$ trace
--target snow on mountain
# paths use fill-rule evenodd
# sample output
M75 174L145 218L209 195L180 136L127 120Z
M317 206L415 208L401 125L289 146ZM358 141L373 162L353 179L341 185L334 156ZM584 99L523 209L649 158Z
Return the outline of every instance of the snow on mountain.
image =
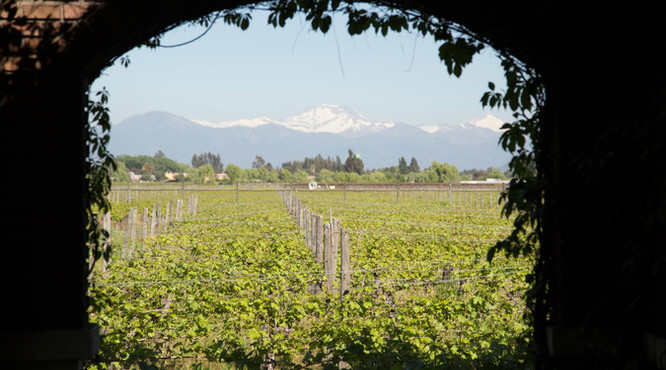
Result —
M311 108L300 114L288 117L283 121L283 126L298 131L304 132L333 133L370 131L371 132L381 131L382 129L394 127L396 123L390 122L382 122L374 121L351 109L339 106L326 104L322 104Z
M483 128L491 130L498 133L502 132L501 128L505 122L496 117L489 114L485 116L485 117L456 125L422 125L418 126L421 130L427 132L431 134L438 132L446 132L451 130L455 128L459 128L463 129L468 128Z
M446 132L451 130L456 126L450 125L419 125L418 128L430 134L433 134L439 132ZM463 127L460 124L459 127Z
M267 116L262 116L257 118L249 119L242 119L231 121L211 122L200 120L192 119L192 121L204 126L216 128L243 127L248 127L253 128L273 123L280 124L274 120Z
M276 124L292 130L308 133L358 133L377 132L387 128L391 128L395 126L395 122L383 122L375 121L349 108L335 105L326 104L322 104L310 108L300 114L287 117L282 120L277 120L266 116L250 119L243 119L232 121L223 121L215 123L199 120L191 120L205 126L222 128L235 127L256 127L268 124Z
M502 132L501 128L505 123L504 121L489 114L483 118L475 120L470 121L470 125L471 124L475 126L489 129L496 132Z
M293 130L306 133L332 133L336 134L361 135L371 133L377 133L395 127L396 123L392 121L384 122L373 120L352 109L342 106L327 104L322 104L310 108L300 114L289 116L281 120L274 119L267 116L262 116L255 118L230 121L212 122L193 119L192 121L204 126L217 128L246 127L253 128L270 124L278 125ZM419 129L430 134L448 132L457 128L461 129L470 128L484 128L499 133L504 122L488 113L485 117L456 125L419 125Z

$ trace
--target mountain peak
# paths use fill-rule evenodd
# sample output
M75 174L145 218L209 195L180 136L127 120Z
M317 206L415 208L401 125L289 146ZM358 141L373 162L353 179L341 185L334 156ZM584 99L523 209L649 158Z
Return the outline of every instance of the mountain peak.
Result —
M471 124L475 126L489 129L496 132L502 132L501 127L506 123L498 118L488 113L486 116L480 119L470 121Z
M287 117L281 124L286 127L297 131L306 132L317 132L338 133L349 132L378 131L384 128L390 128L396 125L392 122L382 122L374 121L366 117L354 110L343 106L328 104L321 104L312 107L300 114Z
M309 133L353 133L374 132L395 126L394 122L380 122L372 120L358 112L348 107L330 104L321 104L310 107L300 114L289 116L282 120L277 120L264 115L259 117L248 119L241 119L230 121L211 122L193 119L192 121L204 126L220 128L237 127L256 127L271 124L279 125L292 130Z
M450 131L456 128L466 129L471 128L481 128L490 130L498 133L503 132L501 128L505 122L498 118L490 114L489 114L484 117L479 119L472 120L467 122L456 125L423 125L417 126L422 130L431 134L438 132L445 132Z

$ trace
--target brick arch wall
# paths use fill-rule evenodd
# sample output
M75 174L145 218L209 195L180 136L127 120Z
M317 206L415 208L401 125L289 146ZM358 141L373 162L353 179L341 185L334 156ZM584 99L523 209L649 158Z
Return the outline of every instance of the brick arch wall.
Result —
M617 286L627 259L627 245L640 245L653 258L665 260L665 252L653 246L666 245L664 232L644 231L647 217L666 207L663 189L666 168L664 146L654 146L654 141L665 136L666 36L663 4L647 8L625 4L613 9L578 10L546 4L520 8L472 2L440 3L425 1L396 1L461 23L539 69L546 82L548 105L542 121L546 159L541 168L549 174L544 246L552 253L550 262L556 273L551 287L549 327L543 327L542 355L565 368L587 367L598 359L585 358L583 350L599 332L612 340L631 331L632 345L645 346L643 361L655 368L665 341L648 338L666 338L666 320L658 302L664 297L665 273L651 274L640 297L651 296L647 309L626 313L618 304L631 297ZM3 280L8 282L6 296L12 303L0 339L0 362L29 360L37 368L79 368L81 359L90 358L96 350L96 328L89 326L87 315L83 213L85 139L83 110L88 85L110 61L166 27L224 8L247 3L243 1L185 0L101 0L97 1L18 1L15 15L27 17L25 24L10 24L6 8L0 12L0 42L0 59L0 114L7 181L14 190L4 206L7 213L15 216L3 224L4 232L21 236L18 242L6 246L0 268ZM580 164L592 157L594 146L607 146L606 168L594 177L581 171ZM633 194L627 184L618 186L616 173L624 174L635 169L641 172L640 195ZM598 331L583 337L580 329L591 322ZM656 225L666 231L666 221L656 213Z

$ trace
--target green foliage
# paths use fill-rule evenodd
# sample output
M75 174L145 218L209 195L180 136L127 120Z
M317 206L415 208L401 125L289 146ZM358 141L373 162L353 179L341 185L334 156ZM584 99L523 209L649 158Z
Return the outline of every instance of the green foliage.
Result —
M226 172L229 176L230 177L232 182L236 183L242 180L243 172L241 168L234 164L231 163L227 165Z
M255 155L255 160L253 161L252 166L253 169L257 169L262 168L266 166L266 162L265 161L261 156L257 155L256 157Z
M482 249L508 232L509 224L498 215L499 207L486 201L478 208L453 207L409 197L396 204L393 194L347 193L345 209L336 209L336 217L342 218L352 234L352 290L343 300L327 291L311 294L312 284L325 286L327 279L295 225L275 192L251 193L236 201L234 193L200 192L197 217L174 223L168 231L149 241L143 251L132 260L122 260L113 255L107 274L96 273L92 293L91 319L103 328L98 362L122 361L124 367L141 362L155 366L156 358L196 358L257 368L272 361L277 368L329 368L343 361L356 368L440 367L444 368L519 367L525 355L525 326L520 319L524 305L520 298L526 266L516 261L498 258L493 269L484 261ZM343 193L302 192L298 197L316 213L323 214L343 201Z
M339 156L334 159L330 157L324 158L320 153L316 156L311 158L307 157L302 161L296 160L282 163L282 168L287 169L293 173L299 170L303 170L312 175L318 174L321 170L336 171L343 171L344 167Z
M191 161L192 167L199 168L204 165L208 164L212 166L214 173L222 173L224 169L223 163L221 161L219 154L214 154L210 152L206 152L199 155L194 154Z
M127 168L123 162L117 161L116 160L116 165L117 165L116 169L109 172L109 174L111 178L114 182L129 182L130 180L129 172Z
M287 169L282 169L278 170L279 175L278 177L280 182L285 183L289 183L294 181L294 177L292 173Z
M501 213L508 218L513 217L513 228L511 234L490 248L487 255L488 260L492 261L497 253L502 252L512 257L536 255L535 265L532 273L526 277L530 283L530 287L527 291L527 309L530 314L526 316L540 327L544 328L548 309L546 297L548 293L548 264L548 255L539 251L539 242L543 234L542 219L546 178L537 170L543 153L541 148L539 118L545 103L545 91L542 80L536 71L526 66L511 56L504 55L502 62L507 82L507 91L497 92L493 83L488 84L488 90L481 99L482 106L510 108L516 120L503 126L505 130L500 139L500 145L513 156L508 166L512 179L509 186L502 199L505 203Z
M428 180L430 180L425 182L454 182L460 180L460 175L458 170L456 166L446 163L440 163L436 161L433 161L430 167L425 170L425 175Z
M177 173L186 173L191 172L191 167L186 164L179 163L163 156L155 156L141 155L135 156L125 155L117 156L117 161L125 166L126 169L135 173L149 176L153 175L157 181L162 181L166 179L164 175L166 172Z
M420 171L420 167L415 157L412 157L409 165L407 168L408 173L413 173L418 172Z
M403 174L407 174L409 172L406 160L404 157L400 157L398 163L398 167L399 173Z
M204 164L198 168L197 176L195 182L202 183L204 183L208 181L215 181L215 177L216 173L211 164Z
M485 170L480 169L476 169L464 170L460 172L461 178L464 180L473 180L475 181L480 180L493 179L506 180L507 178L506 174L502 173L499 169L491 167Z
M294 175L294 182L308 182L309 180L309 174L303 170L298 170Z
M89 150L86 160L88 171L86 178L88 185L88 190L86 199L87 233L87 240L90 251L89 260L89 265L94 266L95 262L101 258L108 259L108 254L103 255L102 245L109 239L109 233L101 228L98 215L108 212L111 206L106 196L109 192L111 187L111 171L115 171L117 167L114 158L107 148L110 137L109 134L111 126L108 105L109 92L104 88L96 93L97 101L89 100L86 109L89 123L87 127L88 138L86 143Z
M359 174L359 175L363 173L364 166L363 162L360 157L360 155L356 154L350 149L348 151L348 157L344 164L344 171L351 173L353 172Z

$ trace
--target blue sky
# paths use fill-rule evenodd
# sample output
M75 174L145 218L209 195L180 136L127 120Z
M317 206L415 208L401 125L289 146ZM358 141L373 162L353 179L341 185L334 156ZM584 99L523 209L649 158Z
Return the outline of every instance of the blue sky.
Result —
M509 112L482 108L479 99L486 90L489 81L495 82L499 90L504 87L503 73L493 50L487 49L457 78L449 76L438 57L438 45L430 38L408 33L391 33L386 37L369 32L359 36L348 36L343 17L335 19L332 27L326 35L311 30L302 18L295 18L283 28L274 28L266 23L266 12L254 12L250 28L244 31L218 21L204 37L190 44L176 48L136 49L128 53L132 64L123 68L119 63L105 70L90 88L94 91L105 86L110 93L111 118L115 124L130 116L156 110L161 110L189 118L216 122L266 115L276 119L300 113L309 107L323 103L347 106L375 120L400 122L412 124L453 124L480 118L490 113L503 120L511 120ZM163 45L175 44L192 39L205 31L202 27L183 26L172 31L163 38Z

